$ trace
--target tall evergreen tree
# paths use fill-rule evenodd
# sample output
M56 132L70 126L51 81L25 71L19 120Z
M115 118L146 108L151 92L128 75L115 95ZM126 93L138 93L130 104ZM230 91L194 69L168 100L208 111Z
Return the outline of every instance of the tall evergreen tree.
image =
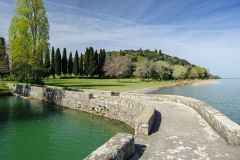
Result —
M80 61L80 75L83 76L84 74L84 57L82 53L81 52Z
M84 57L84 63L85 61L84 66L84 70L87 77L89 76L89 60L90 54L89 56L90 52L89 48L86 48L85 54Z
M73 71L73 65L72 52L70 52L68 63L68 74L71 75L72 75Z
M99 62L99 55L97 51L98 50L95 50L94 55L94 61L95 65L94 63L95 66L94 75L99 75L99 67L100 69Z
M6 46L5 39L2 37L0 37L0 78L5 75L8 75L10 73L9 58L6 50Z
M54 47L52 47L51 54L51 64L50 73L53 77L54 79L55 77L55 51Z
M63 51L62 62L62 72L66 77L67 71L67 66L68 62L67 57L67 52L65 47Z
M50 52L49 54L50 50L49 52L49 47L47 47L45 56L44 69L45 67L46 76L47 78L50 74Z
M94 51L93 47L90 47L89 50L89 64L88 68L89 66L88 71L90 73L88 73L92 78L94 76L95 68L96 68L95 61Z
M78 51L76 51L74 59L73 68L73 72L75 76L78 76L79 74L79 58Z
M103 65L104 67L106 57L106 53L104 49L102 49L104 50L100 49L99 60L99 77L103 77L104 76Z
M59 77L61 74L61 55L60 50L58 47L56 51L55 62L55 72Z

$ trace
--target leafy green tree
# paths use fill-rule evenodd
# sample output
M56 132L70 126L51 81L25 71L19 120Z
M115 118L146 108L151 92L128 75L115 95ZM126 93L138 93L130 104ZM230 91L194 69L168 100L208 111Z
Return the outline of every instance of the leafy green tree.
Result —
M67 52L65 47L63 51L62 62L62 72L66 77L67 71L67 69L68 65L67 67L68 62L67 57Z
M61 74L61 63L62 65L61 59L61 55L60 50L58 47L56 51L55 62L55 71L56 75L60 76Z
M188 68L184 66L180 65L174 65L173 68L173 75L172 75L174 79L186 79L187 77Z
M55 52L54 47L52 47L51 54L51 62L50 73L53 77L54 79L55 77Z
M78 76L80 71L79 70L79 58L78 51L76 51L73 64L73 72L75 76Z
M198 79L198 75L197 71L195 67L192 67L189 72L188 77L190 79Z
M145 80L145 78L148 78L149 81L149 77L150 78L153 71L153 66L154 68L153 61L147 60L149 59L145 59L142 61L137 63L136 65L136 69L134 73L134 75L141 78L141 80Z
M39 83L43 77L43 73L41 72L43 69L43 55L46 50L48 46L49 34L49 25L44 6L42 0L17 0L16 4L16 8L15 15L12 17L11 22L9 29L9 43L11 52L12 68L14 70L21 70L15 67L30 66L30 71L26 77L35 83Z
M68 74L71 75L72 75L73 71L73 65L72 52L70 52L68 62Z
M80 75L83 76L84 74L84 57L82 53L81 52L80 59L80 65L79 69L80 71Z
M209 78L209 74L207 70L206 69L202 67L197 66L195 67L198 75L198 78L202 79L206 79Z

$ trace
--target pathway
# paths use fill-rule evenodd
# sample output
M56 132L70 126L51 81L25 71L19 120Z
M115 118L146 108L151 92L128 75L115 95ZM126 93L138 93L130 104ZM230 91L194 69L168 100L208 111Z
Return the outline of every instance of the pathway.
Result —
M178 104L170 103L156 102L152 102L152 104L159 113L158 118L159 123L155 125L153 132L150 136L135 136L136 148L138 156L133 159L152 160L216 160L240 160L240 146L232 146L228 145L224 139L220 137L200 115L194 110L190 107Z

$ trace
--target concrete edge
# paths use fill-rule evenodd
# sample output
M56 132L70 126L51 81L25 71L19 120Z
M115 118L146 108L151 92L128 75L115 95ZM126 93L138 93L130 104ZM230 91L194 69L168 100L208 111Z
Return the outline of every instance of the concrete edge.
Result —
M135 150L134 139L133 135L125 133L119 133L113 137L108 141L104 144L98 148L86 157L84 160L114 160L112 159L121 160L125 160L130 159L134 156Z

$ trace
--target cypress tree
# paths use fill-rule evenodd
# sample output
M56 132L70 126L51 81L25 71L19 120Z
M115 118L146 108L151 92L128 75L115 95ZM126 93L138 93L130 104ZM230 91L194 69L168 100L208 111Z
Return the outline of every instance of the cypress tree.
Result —
M78 51L76 51L74 59L73 68L73 72L75 76L78 76L79 74L79 60Z
M100 49L99 60L99 76L101 77L105 76L104 75L103 67L105 63L106 53L104 49L102 49L104 50Z
M55 77L55 52L54 47L52 47L51 56L51 71L50 71L52 76L53 76L54 79Z
M9 58L7 52L5 39L2 37L0 37L0 80L2 76L7 75L10 73Z
M68 63L68 74L71 75L72 75L73 71L73 65L72 52L70 52Z
M84 57L82 53L81 52L80 61L80 75L83 76L84 74Z
M88 67L89 73L88 73L92 78L94 75L96 65L95 67L95 61L94 56L95 58L94 54L94 50L93 47L90 47L89 50L89 69Z
M67 62L68 64L67 56L67 52L65 47L63 51L62 62L62 71L65 76L66 76L67 72Z
M60 50L58 47L56 51L56 55L55 58L56 56L55 61L55 72L59 77L61 74L61 55Z
M95 50L94 57L95 66L94 75L99 75L99 56L97 50Z
M46 71L46 76L48 77L50 74L50 55L49 51L50 53L49 48L48 46L46 50L45 60L44 67Z
M89 50L87 47L85 53L84 59L85 57L84 63L85 61L84 65L84 69L85 73L87 76L88 78L89 74Z

